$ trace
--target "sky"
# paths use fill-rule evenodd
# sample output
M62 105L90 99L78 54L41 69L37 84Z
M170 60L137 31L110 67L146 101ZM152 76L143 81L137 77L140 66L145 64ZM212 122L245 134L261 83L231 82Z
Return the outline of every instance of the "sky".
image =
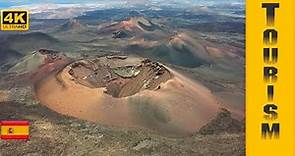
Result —
M29 5L36 4L82 4L88 4L107 3L112 3L125 2L128 4L135 4L135 5L139 4L158 3L171 3L169 2L178 3L189 3L200 4L209 3L207 4L214 3L242 3L245 1L241 0L0 0L0 8L7 8L15 6Z
M0 0L0 8L6 8L16 6L24 5L39 4L45 3L48 4L80 4L85 3L85 4L89 3L106 2L106 0Z

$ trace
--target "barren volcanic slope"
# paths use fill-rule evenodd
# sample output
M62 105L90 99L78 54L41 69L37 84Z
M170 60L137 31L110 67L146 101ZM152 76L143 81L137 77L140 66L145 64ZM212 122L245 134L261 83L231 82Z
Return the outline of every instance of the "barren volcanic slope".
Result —
M218 111L219 107L218 103L215 98L207 88L188 79L176 72L156 62L150 60L135 57L119 56L106 56L76 61L66 67L57 74L52 74L39 83L36 88L36 94L39 100L48 107L60 113L71 116L107 125L122 127L142 128L158 132L159 133L171 136L182 136L191 134L197 131L215 117Z

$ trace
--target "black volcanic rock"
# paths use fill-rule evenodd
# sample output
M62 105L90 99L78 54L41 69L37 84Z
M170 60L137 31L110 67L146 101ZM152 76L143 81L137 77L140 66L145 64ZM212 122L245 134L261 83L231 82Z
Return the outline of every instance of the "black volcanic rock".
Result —
M119 30L121 31L117 31L113 32L112 37L113 38L115 39L120 38L127 38L132 36L127 33L128 32L123 31Z
M231 112L226 109L222 108L221 110L215 119L214 119L200 129L199 133L205 135L219 134L224 133L239 133L243 131L243 123L233 118L232 119Z

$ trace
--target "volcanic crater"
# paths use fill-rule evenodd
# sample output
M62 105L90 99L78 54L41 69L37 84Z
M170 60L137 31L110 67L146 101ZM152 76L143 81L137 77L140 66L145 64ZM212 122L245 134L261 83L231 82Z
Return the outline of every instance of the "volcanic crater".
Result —
M163 64L148 59L132 56L121 56L114 55L110 56L95 56L73 61L62 61L71 59L61 57L62 66L59 62L57 67L55 67L55 61L46 65L41 65L39 69L35 72L34 77L43 78L35 84L36 97L42 104L55 111L62 114L105 125L126 128L137 128L149 130L165 135L174 136L184 136L193 134L215 117L219 111L220 105L215 97L208 88L197 82L193 81ZM43 68L48 66L52 70L44 70ZM53 54L59 56L62 54Z
M71 80L82 85L92 88L104 88L104 93L111 95L116 98L125 97L133 95L143 90L147 89L152 90L156 90L161 88L161 83L166 82L174 76L162 65L156 62L152 62L151 60L147 59L141 59L132 57L122 56L109 56L107 57L102 57L93 59L81 60L75 62L71 64L65 69L70 76Z

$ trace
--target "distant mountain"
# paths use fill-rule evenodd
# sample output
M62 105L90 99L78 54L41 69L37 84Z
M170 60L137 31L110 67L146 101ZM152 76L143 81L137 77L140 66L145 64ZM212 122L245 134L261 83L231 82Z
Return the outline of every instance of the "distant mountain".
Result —
M13 5L15 9L16 8L28 9L32 13L31 17L34 19L68 19L77 17L84 14L85 12L92 11L99 9L104 9L123 6L122 5L123 3L119 1L112 1L111 3L108 1L103 2L103 1L91 3L82 3L85 1L78 3L74 3L74 2L69 4L65 3L52 2L48 1L48 3L35 3L24 5L16 6L18 5Z
M180 33L169 37L161 41L161 40L155 42L153 46L149 46L151 44L143 44L146 42L135 42L135 44L131 44L125 49L126 53L130 53L140 55L140 56L158 59L164 62L176 65L187 67L197 67L206 64L208 64L212 61L205 47L205 43L203 40L192 38L188 34L184 33Z
M118 22L101 24L98 28L98 35L103 38L105 38L111 42L111 37L116 40L121 41L124 43L121 50L127 54L133 54L158 60L162 62L185 67L193 68L205 65L213 64L219 60L225 60L232 61L230 60L238 54L231 54L234 47L228 47L203 39L200 35L189 30L187 31L178 30L162 24L160 24L155 20L151 20L148 18L142 16L138 17L132 17ZM95 40L95 44L101 42L100 40Z
M79 31L86 28L84 28L84 27L78 20L74 19L69 19L67 22L57 28L56 29L57 32L72 31Z
M12 49L8 49L0 46L0 69L3 70L3 69L5 70L9 67L11 63L15 62L23 56L22 54L17 51Z
M0 40L0 45L1 45L3 49L11 49L19 52L20 53L25 54L33 51L37 49L44 48L52 49L63 50L71 49L71 46L62 42L59 40L47 34L40 32L32 32L34 33L17 34L11 35L5 38L1 39Z
M155 33L157 31L162 31L161 25L148 19L144 17L140 16L141 17L131 17L127 19L122 21L109 24L101 25L98 28L98 34L103 35L107 35L112 34L112 37L115 38L126 38L137 37L142 35L146 35Z

